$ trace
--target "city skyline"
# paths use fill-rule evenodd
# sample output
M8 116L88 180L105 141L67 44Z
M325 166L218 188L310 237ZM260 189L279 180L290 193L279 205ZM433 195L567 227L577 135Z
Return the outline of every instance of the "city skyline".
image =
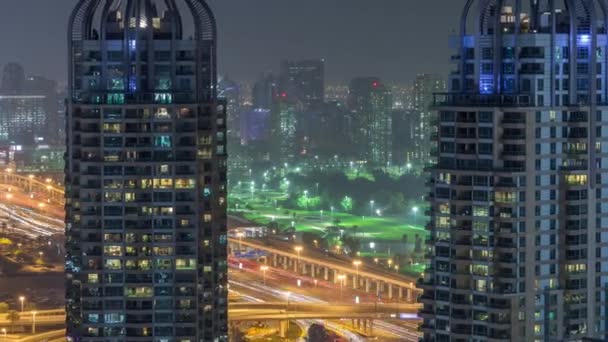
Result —
M233 79L253 82L262 72L275 71L282 60L325 58L328 84L347 84L354 77L376 76L388 83L411 83L418 73L434 73L445 74L449 68L448 39L457 27L457 17L451 14L461 10L461 1L432 0L414 4L410 2L387 0L380 6L373 2L358 0L352 1L340 0L330 3L320 0L298 3L275 0L210 0L209 4L217 14L221 41L219 45L219 74L227 74ZM3 6L7 9L0 12L0 20L7 26L20 29L0 31L0 39L3 43L3 53L0 57L0 66L12 62L21 62L30 75L39 75L54 79L65 85L67 48L65 41L68 17L75 0L55 0L51 2L39 0L3 0ZM436 23L428 28L425 39L418 39L420 28L428 26L426 22L430 16L436 19ZM20 25L22 18L28 18L29 25L24 27ZM248 63L241 63L243 55L248 55ZM407 65L417 65L418 70L414 71ZM416 41L416 45L410 45L407 41ZM311 28L310 22L317 24Z

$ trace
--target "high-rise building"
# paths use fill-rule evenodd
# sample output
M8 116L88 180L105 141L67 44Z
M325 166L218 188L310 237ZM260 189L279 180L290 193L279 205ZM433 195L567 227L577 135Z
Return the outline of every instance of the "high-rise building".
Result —
M25 72L23 68L20 64L16 63L9 63L4 66L2 76L2 80L0 88L0 93L7 95L20 95L23 93L25 81Z
M318 60L284 61L281 66L280 78L279 82L281 91L286 93L296 101L301 102L305 111L316 111L323 105L325 96L325 62L322 58Z
M74 9L69 26L69 96L67 112L66 213L67 334L70 341L227 341L227 336L226 123L225 103L217 100L216 45L216 23L209 6L203 0L80 0Z
M35 95L0 95L0 144L7 145L7 144L20 145L33 145L36 137L46 133L47 115L45 108L46 97Z
M313 145L313 141L318 138L317 131L315 124L322 111L325 98L325 61L322 59L312 59L314 60L284 61L281 65L281 69L279 79L279 92L287 94L287 97L280 97L279 100L284 104L286 100L292 102L288 105L293 108L298 108L296 115L296 143L295 147L298 155L304 156L312 153Z
M256 81L253 87L253 92L252 96L253 100L253 105L254 109L271 109L273 105L274 100L278 93L278 82L275 76L271 74L264 74Z
M436 127L434 123L435 114L432 108L434 93L445 92L445 81L441 76L430 74L421 74L416 77L414 83L412 101L414 115L411 118L411 125L414 134L412 143L407 154L407 162L422 165L428 161L430 156L431 146L429 140Z
M298 113L302 113L302 104L289 95L285 92L281 92L275 96L271 113L271 131L272 149L271 158L275 161L285 161L290 160L300 153L301 149L297 139Z
M607 7L605 1L532 1L525 6L521 1L482 1L468 0L463 14L460 35L454 39L456 71L450 76L449 93L438 95L435 103L438 110L437 164L431 168L430 217L431 261L419 285L424 289L421 312L424 341L579 341L589 339L608 340L608 122Z
M387 167L392 161L392 103L390 90L382 83L380 79L373 77L366 77L353 79L350 84L348 107L352 117L353 141L359 150L360 157L375 166Z

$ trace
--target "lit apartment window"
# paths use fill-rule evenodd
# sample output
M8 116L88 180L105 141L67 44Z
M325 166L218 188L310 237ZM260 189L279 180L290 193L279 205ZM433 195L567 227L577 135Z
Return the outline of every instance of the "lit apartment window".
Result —
M192 270L196 269L196 259L176 259L176 270Z

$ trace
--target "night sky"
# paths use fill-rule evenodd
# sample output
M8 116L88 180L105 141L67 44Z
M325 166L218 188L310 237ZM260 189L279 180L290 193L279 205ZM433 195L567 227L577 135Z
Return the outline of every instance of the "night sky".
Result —
M344 83L356 76L378 76L390 82L401 83L410 82L417 73L428 72L447 73L449 56L448 37L456 29L463 0L208 0L217 16L219 27L219 71L237 80L254 80L261 72L277 70L280 60L287 58L325 58L327 63L327 83ZM66 25L71 10L77 0L0 0L0 65L16 60L24 65L27 74L36 74L66 82Z

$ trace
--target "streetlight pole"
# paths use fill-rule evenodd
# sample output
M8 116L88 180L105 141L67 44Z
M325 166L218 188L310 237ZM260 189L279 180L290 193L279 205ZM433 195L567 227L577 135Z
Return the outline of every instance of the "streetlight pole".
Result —
M36 316L37 312L36 311L32 311L32 334L36 334Z
M374 205L375 201L373 200L371 200L370 203L370 217L373 217L374 215Z
M412 212L414 213L414 222L417 223L417 215L419 210L420 209L416 206L412 208Z
M303 249L303 247L301 246L297 246L293 249L296 251L297 255L297 269L299 273L300 263L300 254Z
M24 312L24 304L25 298L24 296L20 296L19 299L21 306L21 312Z
M267 266L261 266L260 268L263 273L263 283L265 287L266 285L266 271L270 268Z
M343 290L345 275L338 275L338 278L340 282L340 298L342 301L343 297Z

